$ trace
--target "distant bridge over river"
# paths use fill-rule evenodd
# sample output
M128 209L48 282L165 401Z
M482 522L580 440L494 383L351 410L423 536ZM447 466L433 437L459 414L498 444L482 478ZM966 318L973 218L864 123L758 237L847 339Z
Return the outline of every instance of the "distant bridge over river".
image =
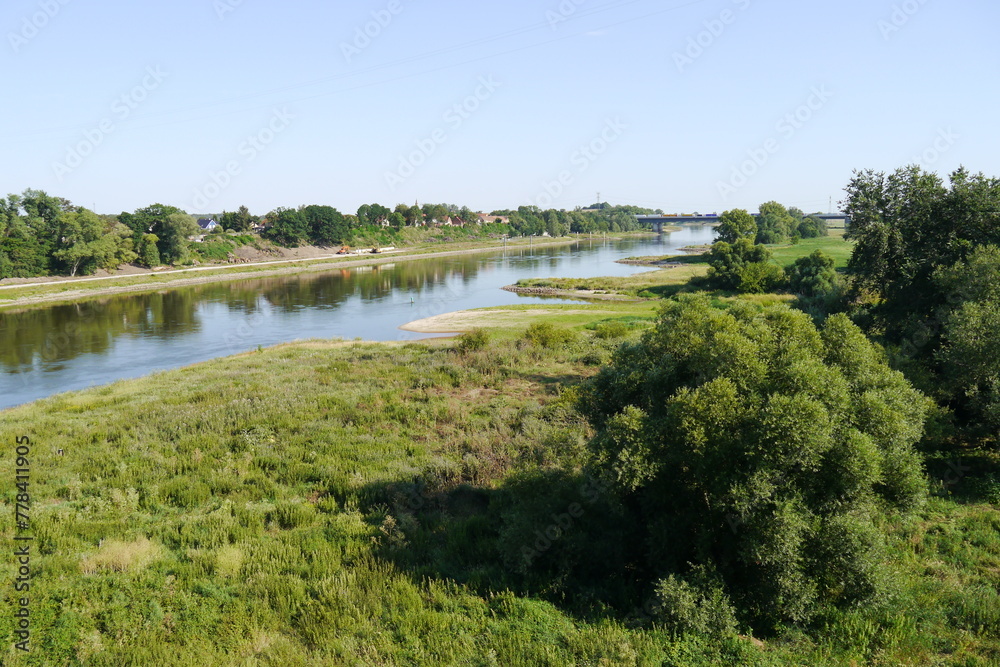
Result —
M650 224L654 232L662 233L665 226L669 226L681 224L711 224L719 222L719 216L715 214L708 214L704 215L636 215L639 224ZM835 214L813 214L806 217L813 217L829 221L838 220L843 222L846 228L850 222L850 218L847 214L837 213ZM752 213L753 217L758 217L760 213Z

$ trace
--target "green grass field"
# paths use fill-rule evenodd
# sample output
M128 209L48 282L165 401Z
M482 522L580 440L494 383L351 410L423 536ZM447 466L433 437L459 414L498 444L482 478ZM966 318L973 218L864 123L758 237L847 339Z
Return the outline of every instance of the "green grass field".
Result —
M312 341L290 344L48 399L3 412L0 440L11 445L0 463L0 476L13 480L15 437L29 436L32 534L31 654L5 648L3 665L454 665L861 665L991 665L1000 657L1000 513L975 493L952 499L951 493L976 488L970 475L940 487L941 494L914 522L891 527L900 589L884 607L827 614L816 627L793 629L763 640L735 636L721 641L670 637L641 613L642 591L622 591L615 598L583 600L558 584L521 578L500 558L500 518L510 474L530 470L578 471L589 430L572 408L573 387L607 359L614 347L647 328L653 313L648 303L541 308L551 330L528 337L512 324L475 345L456 339L400 344ZM0 560L3 581L15 580L14 558ZM13 517L15 493L10 486L3 499L4 516ZM11 637L13 617L0 614L0 635ZM5 520L0 531L10 545L14 523ZM17 597L6 585L5 604L12 610Z
M782 246L769 246L772 252L774 261L784 267L791 265L796 259L806 256L818 249L834 258L836 268L841 271L845 270L854 244L844 239L842 229L830 229L830 236L803 240L797 244Z

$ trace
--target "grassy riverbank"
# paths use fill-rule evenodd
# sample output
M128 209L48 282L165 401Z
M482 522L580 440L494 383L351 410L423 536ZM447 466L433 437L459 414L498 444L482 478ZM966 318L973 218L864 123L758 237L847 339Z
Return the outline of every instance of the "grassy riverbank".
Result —
M660 298L672 296L682 291L690 291L689 284L692 278L705 276L708 272L708 255L654 256L630 258L627 263L643 264L654 267L664 267L654 271L638 273L631 276L610 276L587 278L532 278L518 280L513 291L546 293L553 296L570 296L582 298L612 295L630 298ZM834 258L837 270L845 270L850 256L852 244L843 238L843 230L831 230L831 236L803 240L794 245L770 246L774 262L783 267L791 265L798 258L806 256L819 249Z
M989 665L1000 656L1000 613L990 602L1000 581L1000 513L976 494L937 497L914 521L893 527L893 565L903 584L886 606L828 614L820 627L796 629L762 640L734 636L723 640L672 637L657 628L640 607L648 591L533 578L510 568L505 555L518 548L505 537L506 511L529 490L511 480L529 471L559 476L579 475L589 429L572 407L575 386L595 371L617 345L649 327L649 304L598 304L564 309L544 307L529 331L505 317L506 329L489 334L405 344L315 341L290 344L45 400L4 412L0 440L30 437L32 654L5 649L3 664L173 665L514 664ZM15 580L14 558L0 562L3 580ZM951 493L977 489L968 478L944 488ZM0 476L13 480L14 457L4 456ZM11 637L12 615L0 615L0 635ZM3 498L4 515L14 516L12 489ZM0 531L10 545L14 526L7 520ZM8 610L16 597L9 585L4 592Z

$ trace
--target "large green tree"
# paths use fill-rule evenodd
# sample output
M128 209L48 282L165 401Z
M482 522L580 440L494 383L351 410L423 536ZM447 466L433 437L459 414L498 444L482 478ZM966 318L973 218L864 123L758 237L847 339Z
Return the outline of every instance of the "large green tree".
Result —
M760 205L757 220L757 230L756 243L761 244L776 244L788 242L793 236L797 236L797 225L795 220L784 206L777 202L771 201Z
M328 206L313 205L305 207L302 211L308 230L308 237L311 243L318 245L340 245L349 242L351 231L342 214L335 208Z
M133 250L131 229L120 223L115 223L110 226L94 213L86 209L75 211L62 212L58 217L60 229L60 237L53 256L62 263L72 277L79 272L86 274L92 273L96 268L114 268L121 264L130 262L136 259L137 255Z
M592 473L612 488L644 532L645 563L664 602L693 597L725 624L730 606L742 621L762 630L779 623L806 621L825 605L841 606L869 602L883 594L883 534L878 528L885 513L908 511L920 504L926 491L920 460L912 446L921 436L926 401L844 315L833 315L818 331L807 315L784 306L759 307L743 301L721 311L703 296L685 297L666 306L656 328L638 343L622 345L612 360L581 392L580 407L598 433L590 444ZM693 619L676 618L667 603L666 618L683 630Z
M1000 429L1000 246L983 246L974 250L968 259L937 271L934 279L944 295L945 305L938 310L941 321L941 346L935 356L940 382L940 398L952 408L968 432L975 436L994 436Z
M285 208L278 208L267 215L270 225L263 235L267 238L281 245L292 247L302 244L309 237L309 226L306 216L300 210Z
M140 247L145 235L152 234L158 238L158 253L162 262L169 264L174 264L183 261L188 255L188 237L198 234L200 230L194 218L177 207L156 203L146 207L137 209L132 213L123 212L119 217L119 221L133 232L133 242L135 247Z
M847 187L843 210L852 217L846 237L856 242L849 264L857 293L868 295L875 304L875 327L884 331L888 342L907 343L917 356L927 357L937 348L940 319L937 313L944 302L944 294L934 279L934 272L966 259L976 247L1000 243L1000 180L970 173L963 168L951 174L948 188L939 177L916 166L908 166L889 174L871 171L856 172Z
M753 216L743 209L733 209L725 212L719 217L717 240L729 243L733 243L742 238L755 240L757 232L757 224Z

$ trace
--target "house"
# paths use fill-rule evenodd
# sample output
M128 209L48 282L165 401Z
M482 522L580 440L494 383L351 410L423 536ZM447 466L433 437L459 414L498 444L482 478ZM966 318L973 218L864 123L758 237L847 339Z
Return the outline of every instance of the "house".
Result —
M197 221L198 225L204 232L209 233L219 227L219 225L214 219L210 218L202 218Z
M510 219L506 216L500 216L486 215L481 213L477 215L479 224L497 223L502 224L508 224Z

